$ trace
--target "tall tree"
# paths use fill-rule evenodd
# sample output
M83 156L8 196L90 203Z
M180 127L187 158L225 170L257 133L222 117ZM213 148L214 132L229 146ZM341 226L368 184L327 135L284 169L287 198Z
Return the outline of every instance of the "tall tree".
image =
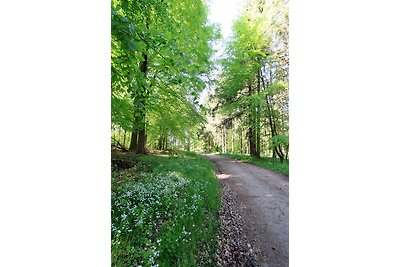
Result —
M207 8L202 0L173 0L169 1L157 0L114 0L112 5L112 93L113 123L131 131L131 137L130 150L139 153L144 153L148 137L167 140L169 134L180 139L187 139L190 134L187 127L191 128L193 124L201 121L195 107L199 92L205 88L204 75L210 71L211 65L210 57L212 52L209 42L215 35L214 27L206 24L207 18ZM182 114L192 117L191 124L179 119ZM127 126L127 119L131 119L131 126Z
M269 1L249 0L243 13L234 24L234 35L228 46L228 57L222 61L222 74L215 95L218 100L217 110L224 116L231 119L235 118L246 129L246 138L248 142L249 152L252 156L259 157L262 150L268 150L262 147L262 138L267 139L268 148L282 160L288 158L288 70L288 16L287 1Z

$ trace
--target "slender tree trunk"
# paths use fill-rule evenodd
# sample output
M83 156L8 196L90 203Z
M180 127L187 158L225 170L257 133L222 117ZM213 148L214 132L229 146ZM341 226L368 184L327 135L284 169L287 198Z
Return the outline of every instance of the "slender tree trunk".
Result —
M256 134L255 129L256 131L255 122L256 117L255 115L256 111L254 108L254 106L250 106L250 107L252 110L249 116L249 126L248 133L249 143L250 155L253 156L257 156L256 145ZM248 86L249 90L249 95L250 97L253 93L252 87L250 81Z
M158 150L162 150L162 147L163 137L161 134L158 139L158 144L157 148Z
M274 147L274 158L278 158L278 157L277 154L278 156L277 147Z
M276 152L276 148L273 148L272 158L277 158Z
M282 148L281 144L278 144L276 152L277 152L278 157L279 157L281 162L283 161L285 157L283 151L282 152ZM276 124L276 119L274 116L272 119L273 122L274 136L277 136L278 134Z
M253 156L257 156L256 147L256 143L254 142L255 136L252 126L248 131L249 141L250 155Z
M225 137L225 129L226 128L222 127L222 153L226 153L226 144L225 140L226 142Z
M278 135L277 134L275 119L272 115L272 101L270 98L270 96L266 95L266 99L267 105L266 104L267 110L267 115L271 132L271 138L273 138ZM275 145L274 150L273 156L274 158L277 154L281 161L283 161L284 157L284 155L281 150L280 145Z
M264 132L264 143L263 141L264 146L263 144L264 150L264 155L268 157L269 157L269 152L267 139L268 137L267 133L267 129L265 127Z
M208 151L206 152L210 153L211 151L211 146L212 148L211 141L211 135L209 132L208 137Z
M261 147L260 140L261 136L260 131L260 119L261 107L259 102L257 102L255 114L255 127L256 133L255 137L256 145L256 157L260 158L260 151ZM257 79L257 92L259 95L260 91L261 85L261 80L260 75L261 77L261 68L258 72Z
M222 153L225 153L225 141L224 132L224 128L222 128Z
M258 106L257 123L258 141L257 145L258 145L257 149L258 153L259 158L261 154L261 141L262 143L261 136L262 131L261 126L261 122L262 102L260 102L262 101L258 102ZM257 79L258 83L258 93L260 93L262 88L261 79L262 73L262 69L260 68L259 70Z
M286 151L285 160L288 161L289 147L289 145L286 146Z
M225 131L225 135L224 138L225 136L224 142L225 140L225 153L228 153L228 149L227 151L228 145L228 129L226 126Z
M137 127L136 118L135 118L133 123L133 127L134 126L132 130L130 143L129 150L129 151L134 152L136 152L138 143L138 133L135 127Z
M164 138L164 144L163 149L166 150L168 149L167 145L168 147L168 133L167 133Z
M240 154L243 154L243 145L242 134L242 130L241 126L239 131L240 145Z
M224 133L224 139L225 149L225 153L229 153L228 149L229 147L229 130L228 126L225 126Z
M278 145L277 148L277 153L279 157L281 162L284 161L285 156L282 150L281 145Z
M235 153L234 148L234 123L232 120L232 126L231 130L232 138L232 147L231 145L232 149L232 154L234 154Z
M123 143L124 149L126 145L126 137L127 133L124 129L124 134Z
M122 140L122 133L121 129L118 129L118 139L117 139L120 144Z
M223 153L223 129L221 126L220 135L220 139L221 141L220 140L221 148L221 153Z

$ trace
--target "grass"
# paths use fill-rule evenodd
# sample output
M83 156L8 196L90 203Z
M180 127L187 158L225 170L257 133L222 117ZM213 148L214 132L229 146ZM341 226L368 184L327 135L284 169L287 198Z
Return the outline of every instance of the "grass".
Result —
M280 160L279 159L263 157L259 158L252 157L248 155L234 154L224 153L226 154L221 154L228 157L245 161L261 167L267 168L284 174L289 175L289 163L288 161L280 162Z
M156 155L137 156L127 153L112 156L114 160L129 168L121 169L114 165L112 175L112 266L215 266L216 244L216 236L218 225L219 193L218 182L213 172L213 165L206 159L193 153L182 153L171 155Z

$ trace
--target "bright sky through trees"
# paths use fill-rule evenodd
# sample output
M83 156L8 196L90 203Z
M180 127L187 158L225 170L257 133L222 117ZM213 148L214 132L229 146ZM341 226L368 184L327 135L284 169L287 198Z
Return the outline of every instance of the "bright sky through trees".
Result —
M111 57L112 117L113 145L119 149L132 151L138 154L145 154L152 149L164 150L174 148L190 150L207 148L226 152L227 131L230 131L231 150L234 151L234 140L241 140L241 154L245 145L245 153L260 157L262 148L263 156L275 149L273 157L278 156L282 160L287 159L287 125L288 55L287 51L288 29L288 19L287 0L264 1L254 0L208 0L172 0L167 2L160 0L112 0L112 50ZM205 123L218 115L221 121L210 131L205 131Z
M221 25L221 32L224 38L226 38L232 34L232 24L233 20L237 18L240 14L241 9L245 3L245 0L209 0L209 20L213 23L217 23Z
M288 160L289 151L288 132L288 103L289 60L288 55L288 0L267 1L247 0L239 15L234 17L231 29L232 34L223 40L221 48L225 50L221 57L215 56L217 67L213 74L213 82L208 89L209 93L205 100L205 105L209 112L206 125L202 134L204 142L210 152L215 147L223 153L239 151L255 157L267 156L275 158L279 157L281 162Z
M208 0L207 4L209 8L209 18L210 23L217 23L220 27L222 36L225 41L232 35L232 29L233 21L239 17L246 0ZM225 53L225 43L222 39L222 41L215 43L213 48L217 50L214 56L215 60L219 58ZM206 88L200 95L199 103L203 103L208 91L211 88Z

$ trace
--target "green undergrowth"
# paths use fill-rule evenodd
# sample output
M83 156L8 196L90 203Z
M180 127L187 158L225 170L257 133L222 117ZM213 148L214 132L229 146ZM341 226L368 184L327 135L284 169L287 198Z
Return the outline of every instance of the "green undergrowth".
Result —
M113 164L112 179L112 266L215 266L216 244L216 236L218 225L219 193L218 182L213 172L213 165L206 159L193 153L182 153L170 155L152 155L138 156L128 153L112 155Z
M280 160L279 159L263 157L259 158L248 156L250 155L232 154L227 153L225 154L221 154L228 157L245 161L261 167L267 168L284 174L289 175L289 163L288 161L280 162Z

